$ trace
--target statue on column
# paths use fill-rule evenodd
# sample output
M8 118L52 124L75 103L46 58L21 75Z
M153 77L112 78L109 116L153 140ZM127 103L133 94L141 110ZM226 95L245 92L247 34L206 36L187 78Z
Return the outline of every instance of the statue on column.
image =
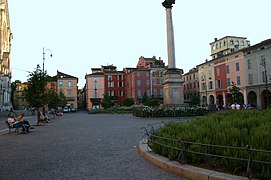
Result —
M175 0L166 0L161 4L166 8L172 8L173 7L172 4L175 4Z

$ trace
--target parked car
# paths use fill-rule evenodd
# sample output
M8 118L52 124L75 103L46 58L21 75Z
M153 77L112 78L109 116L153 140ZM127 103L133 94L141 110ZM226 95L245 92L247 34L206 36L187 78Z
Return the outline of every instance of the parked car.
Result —
M71 110L69 108L65 106L63 109L63 113L67 113Z
M245 104L243 105L244 109L253 109L257 107L253 104Z

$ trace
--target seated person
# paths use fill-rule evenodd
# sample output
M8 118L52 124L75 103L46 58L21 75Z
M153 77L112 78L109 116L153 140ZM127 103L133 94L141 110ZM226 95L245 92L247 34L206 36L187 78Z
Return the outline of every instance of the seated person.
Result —
M18 121L23 122L26 126L27 127L30 129L34 129L34 127L32 127L30 123L29 124L29 120L28 122L24 117L24 115L22 112L17 118Z
M49 120L48 116L44 115L41 110L40 112L39 110L38 117L39 121L44 121L48 123L49 121Z
M10 126L15 128L22 127L22 130L24 134L28 133L29 131L29 130L23 122L16 121L12 112L11 111L8 115L8 119L7 120Z

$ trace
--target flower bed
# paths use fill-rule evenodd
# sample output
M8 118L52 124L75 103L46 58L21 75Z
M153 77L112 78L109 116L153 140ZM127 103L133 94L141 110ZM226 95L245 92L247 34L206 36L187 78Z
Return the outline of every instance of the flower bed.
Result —
M191 108L187 107L155 107L142 106L138 107L134 107L133 110L133 115L139 117L175 117L194 116L202 116L208 113L208 109L204 107Z

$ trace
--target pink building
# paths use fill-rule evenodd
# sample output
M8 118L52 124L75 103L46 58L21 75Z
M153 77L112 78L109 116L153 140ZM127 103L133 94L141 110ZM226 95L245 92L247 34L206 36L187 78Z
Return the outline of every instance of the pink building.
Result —
M146 58L143 56L141 56L138 61L137 66L139 68L145 68L149 69L154 68L165 68L165 64L161 58L160 56L159 59L156 59L156 56L154 56L151 58Z
M246 73L245 70L244 58L244 54L242 51L238 51L238 52L233 53L225 57L226 67L226 77L227 87L229 88L231 87L231 83L234 82L240 89L240 93L242 93L244 99L246 83L245 78ZM228 97L227 99L227 106L230 105L231 102L228 101ZM243 101L241 102L237 102L237 103L241 104L245 103Z
M165 64L161 58L160 56L158 60L154 55L152 58L146 58L142 56L138 59L137 67L140 68L150 69L150 89L151 87L150 95L148 95L156 98L160 98L161 104L163 101L163 84L164 80Z
M86 106L87 110L101 108L101 104L100 103L101 99L103 99L105 92L105 85L104 87L105 81L105 76L103 72L101 72L101 68L92 68L92 74L89 74L85 76L86 82Z

